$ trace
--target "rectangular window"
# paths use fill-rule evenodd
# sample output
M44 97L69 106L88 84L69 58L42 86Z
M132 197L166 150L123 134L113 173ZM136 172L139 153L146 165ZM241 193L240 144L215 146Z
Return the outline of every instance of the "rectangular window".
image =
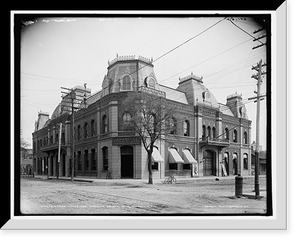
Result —
M152 162L152 170L158 170L158 162Z
M190 164L183 164L183 170L190 170L191 168Z
M175 163L169 163L169 170L177 170L177 165L179 164Z

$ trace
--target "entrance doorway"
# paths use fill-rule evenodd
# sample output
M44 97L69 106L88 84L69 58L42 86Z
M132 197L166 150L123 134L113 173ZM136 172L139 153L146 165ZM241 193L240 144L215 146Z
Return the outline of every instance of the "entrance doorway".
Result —
M53 176L54 175L53 171L54 171L53 155L51 155L50 158L50 176Z
M214 156L213 152L209 150L205 150L203 154L203 170L204 176L209 176L214 175Z
M121 178L133 178L133 147L131 146L122 146L121 149Z
M60 176L66 176L65 169L66 171L66 160L65 162L66 155L64 152L62 155L62 175Z

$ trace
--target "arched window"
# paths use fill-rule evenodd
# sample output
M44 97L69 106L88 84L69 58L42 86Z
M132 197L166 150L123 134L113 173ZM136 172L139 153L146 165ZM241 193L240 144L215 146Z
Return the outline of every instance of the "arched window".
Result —
M212 129L212 136L214 140L216 137L216 128L214 126Z
M82 126L78 125L77 130L77 140L80 140L81 138L81 127Z
M127 91L127 90L131 90L131 81L129 76L125 76L123 79L123 83L122 90Z
M91 135L92 137L96 135L96 128L95 130L96 126L95 128L95 122L93 118L91 121Z
M88 150L85 150L84 153L84 164L83 162L84 167L83 170L85 171L89 171L89 157Z
M204 124L202 127L202 141L205 141L206 139L206 127Z
M123 123L130 123L131 121L131 115L127 112L126 111L123 115L123 119L122 117L123 121Z
M209 140L210 138L211 140L211 127L209 126L208 125L207 130L208 136L207 134Z
M237 139L238 135L237 137L237 132L235 129L233 132L233 142L237 143L238 137Z
M98 170L97 169L97 160L96 151L97 150L93 149L91 151L91 161L92 159L91 164L92 169L91 167L91 169L94 171Z
M183 126L184 137L185 136L190 136L190 124L188 120L185 120Z
M155 82L153 78L147 78L148 83L148 87L154 89L155 89Z
M82 169L81 153L81 152L82 151L78 151L77 156L77 169L81 171Z
M169 122L169 128L170 134L174 134L175 136L177 128L177 123L175 118L173 117L172 117Z
M248 169L248 156L245 152L243 155L243 165L244 169Z
M89 123L85 122L84 127L84 138L87 138L88 136L88 124Z
M108 147L104 147L102 148L103 166L103 170L106 171L109 169L108 166Z
M225 139L228 140L229 140L229 132L228 128L225 128Z
M123 130L128 130L132 129L130 127L132 117L131 116L128 112L125 112L122 117L122 121L123 125L122 123L123 127Z
M244 133L244 144L248 144L248 138L246 130Z
M105 114L102 118L102 133L107 133L108 131L108 119L106 115Z

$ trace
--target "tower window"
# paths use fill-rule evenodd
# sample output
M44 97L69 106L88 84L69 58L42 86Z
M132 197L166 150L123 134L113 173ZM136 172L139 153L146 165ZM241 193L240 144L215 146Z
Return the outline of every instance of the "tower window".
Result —
M247 132L244 132L244 144L248 144L248 139Z
M123 85L122 90L126 91L127 90L131 90L131 81L129 76L127 76L123 78Z

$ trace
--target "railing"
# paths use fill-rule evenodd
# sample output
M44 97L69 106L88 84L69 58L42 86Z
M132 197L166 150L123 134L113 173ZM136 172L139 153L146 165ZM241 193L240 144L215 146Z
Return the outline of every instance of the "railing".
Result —
M229 144L229 139L218 138L204 137L206 138L201 138L201 139L199 143L211 145L222 146L228 146Z
M140 86L138 89L138 91L154 95L162 97L166 98L164 97L166 97L166 93L162 91L158 90L143 86Z

